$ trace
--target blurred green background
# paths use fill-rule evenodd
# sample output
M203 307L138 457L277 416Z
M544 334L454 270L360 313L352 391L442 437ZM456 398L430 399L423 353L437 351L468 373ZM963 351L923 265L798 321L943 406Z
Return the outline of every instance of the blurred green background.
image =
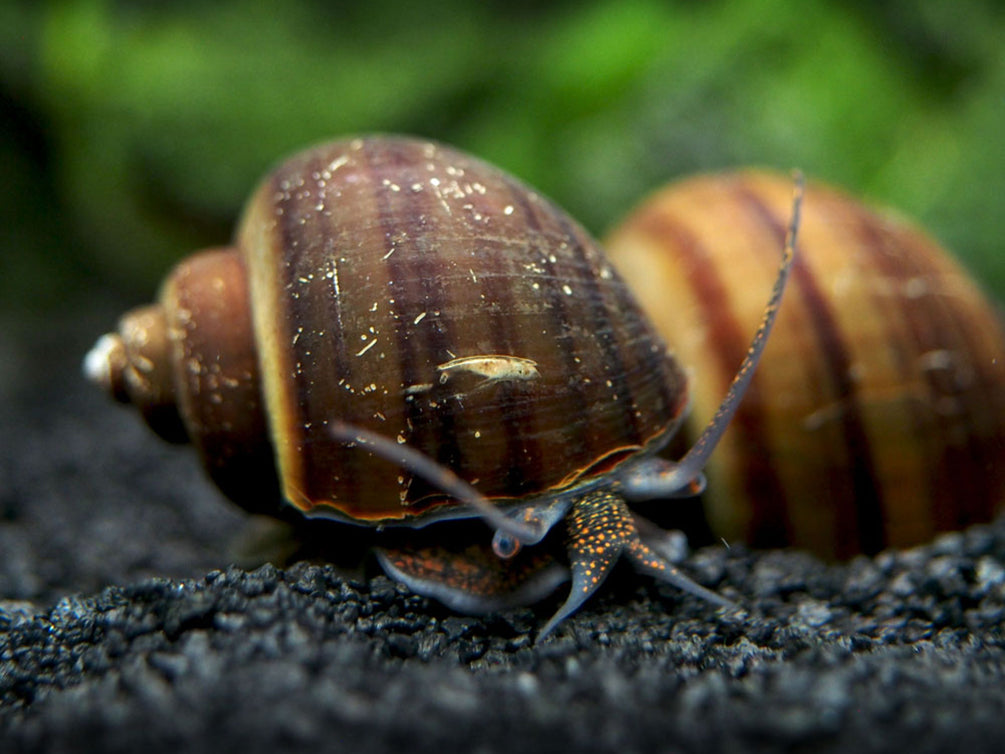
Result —
M3 192L0 297L4 311L43 312L70 306L98 288L140 301L149 297L169 263L191 249L227 241L243 201L267 167L292 150L331 136L375 131L415 133L451 142L502 166L545 191L599 235L652 188L684 174L740 165L794 167L914 216L956 251L1000 299L1005 295L1005 254L1001 248L1005 191L1005 4L994 0L758 0L716 1L602 0L413 3L409 0L372 0L367 3L267 0L252 2L70 0L46 3L5 1L0 8Z

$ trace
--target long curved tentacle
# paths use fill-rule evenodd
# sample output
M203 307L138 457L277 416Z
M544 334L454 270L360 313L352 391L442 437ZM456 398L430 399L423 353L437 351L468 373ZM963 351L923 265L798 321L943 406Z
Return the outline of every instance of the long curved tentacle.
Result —
M751 342L746 355L716 413L683 458L676 462L655 457L643 459L627 468L622 477L622 492L631 500L639 500L700 494L704 485L702 470L737 410L751 382L777 316L783 295L794 261L805 183L801 173L796 171L792 210L778 273L759 326Z
M355 443L421 478L470 507L490 525L520 543L536 543L542 539L547 530L542 531L543 521L536 519L521 520L506 515L504 511L494 505L475 488L451 470L416 450L396 442L376 432L345 422L333 419L329 423L328 431L334 439L347 443Z

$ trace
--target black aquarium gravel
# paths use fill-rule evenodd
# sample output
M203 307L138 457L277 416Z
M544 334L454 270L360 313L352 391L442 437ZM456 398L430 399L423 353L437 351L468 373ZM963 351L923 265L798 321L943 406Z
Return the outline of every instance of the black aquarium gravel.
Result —
M1005 737L1005 521L942 537L927 546L830 567L800 552L750 553L740 546L701 548L685 565L695 578L738 602L736 610L721 610L620 567L595 599L538 646L532 639L561 598L483 618L456 615L380 576L349 575L321 563L239 568L231 565L254 527L211 488L189 452L159 443L130 412L113 407L79 377L79 359L95 335L107 329L119 307L87 303L68 321L4 322L0 345L0 752L321 751L411 752L580 751L657 752L1000 752Z

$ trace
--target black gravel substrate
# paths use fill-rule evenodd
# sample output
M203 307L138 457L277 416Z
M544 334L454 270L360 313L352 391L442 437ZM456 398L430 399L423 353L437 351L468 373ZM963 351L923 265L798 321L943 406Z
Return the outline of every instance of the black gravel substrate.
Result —
M70 322L5 322L0 338L0 751L220 752L297 751L433 752L560 751L674 752L993 752L1005 745L1005 521L942 537L929 546L831 567L796 552L750 553L739 547L701 549L685 566L696 579L739 602L738 610L720 610L619 568L598 597L538 646L532 638L558 600L481 619L455 615L383 578L342 577L331 565L301 563L282 569L267 564L247 571L229 565L249 519L223 501L203 478L191 454L159 443L130 413L110 405L79 378L79 358L95 335L112 325L114 306L89 304Z

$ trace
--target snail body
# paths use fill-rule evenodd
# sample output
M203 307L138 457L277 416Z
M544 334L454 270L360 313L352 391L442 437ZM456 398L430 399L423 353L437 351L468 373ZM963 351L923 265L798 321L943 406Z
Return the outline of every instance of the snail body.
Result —
M211 477L232 500L253 511L274 513L281 500L303 515L377 527L422 527L442 519L482 517L497 531L490 550L478 543L448 552L438 547L384 549L381 560L388 572L420 592L473 612L540 598L564 579L532 549L558 520L565 520L574 590L544 633L580 605L623 553L639 568L718 603L726 601L685 578L641 540L626 505L625 470L668 495L694 487L714 438L683 467L655 457L681 422L689 399L686 376L594 240L560 209L506 173L445 146L405 138L374 137L321 145L288 159L265 178L247 204L233 247L199 252L178 265L163 285L158 303L124 316L117 333L103 337L85 361L85 372L121 400L134 403L162 437L194 442ZM719 433L742 394L733 388ZM785 280L780 274L772 298L776 309ZM748 376L761 345L740 371ZM755 336L763 344L771 320Z
M711 529L722 537L763 547L794 545L834 559L929 541L936 533L989 520L1005 499L1005 338L999 313L951 256L909 221L869 209L859 201L825 186L808 187L790 293L752 387L706 471L710 481L703 500ZM604 247L678 357L692 369L693 410L680 435L685 438L715 411L715 393L728 379L728 364L746 349L742 332L760 316L756 292L772 274L771 247L782 234L787 211L787 180L781 176L753 171L687 179L655 193L609 235Z

